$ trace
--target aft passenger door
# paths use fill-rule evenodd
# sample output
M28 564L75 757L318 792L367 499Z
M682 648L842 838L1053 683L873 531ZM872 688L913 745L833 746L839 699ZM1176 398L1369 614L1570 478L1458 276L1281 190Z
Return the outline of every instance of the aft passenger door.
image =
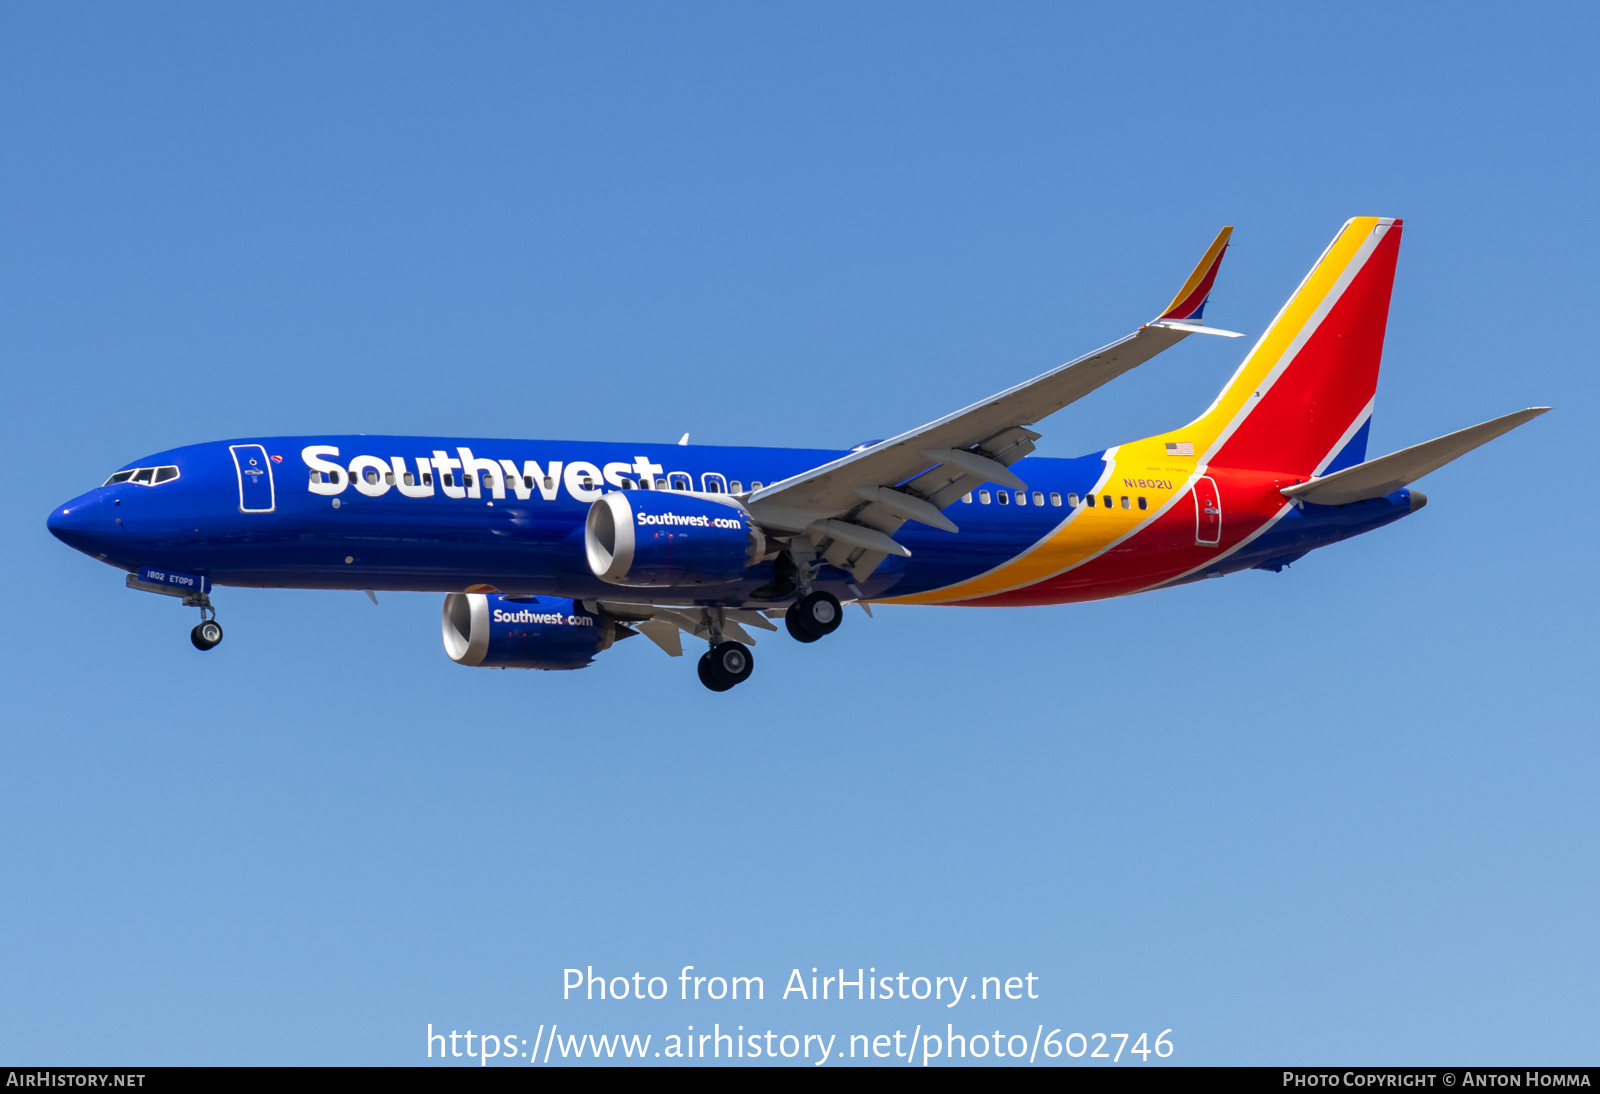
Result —
M275 492L270 460L263 446L256 444L230 445L238 476L240 511L247 513L266 513L275 511Z
M1196 544L1206 546L1216 546L1220 543L1221 519L1220 499L1215 481L1209 476L1201 476L1195 483L1191 491L1195 503L1196 521Z

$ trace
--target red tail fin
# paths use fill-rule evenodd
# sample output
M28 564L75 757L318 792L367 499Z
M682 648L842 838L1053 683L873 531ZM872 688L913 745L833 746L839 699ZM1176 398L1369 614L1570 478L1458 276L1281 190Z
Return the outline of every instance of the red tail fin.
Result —
M1323 470L1361 432L1370 414L1378 376L1402 225L1397 219L1365 217L1349 220L1287 303L1207 413L1192 425L1171 435L1191 436L1205 445L1207 463L1285 472L1308 477Z

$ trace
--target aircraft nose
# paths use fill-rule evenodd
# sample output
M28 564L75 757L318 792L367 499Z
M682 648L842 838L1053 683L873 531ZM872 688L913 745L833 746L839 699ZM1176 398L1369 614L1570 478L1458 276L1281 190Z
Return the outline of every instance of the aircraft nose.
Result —
M115 518L104 498L90 494L81 496L52 511L47 521L47 529L62 542L86 553L96 553L105 539L115 529Z

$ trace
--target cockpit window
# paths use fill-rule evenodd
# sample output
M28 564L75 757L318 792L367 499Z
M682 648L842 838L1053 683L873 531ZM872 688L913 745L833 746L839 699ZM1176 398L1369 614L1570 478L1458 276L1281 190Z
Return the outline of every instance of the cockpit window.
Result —
M128 482L144 485L155 485L171 481L179 477L180 473L178 466L168 465L167 466L120 471L109 477L103 485L111 485Z

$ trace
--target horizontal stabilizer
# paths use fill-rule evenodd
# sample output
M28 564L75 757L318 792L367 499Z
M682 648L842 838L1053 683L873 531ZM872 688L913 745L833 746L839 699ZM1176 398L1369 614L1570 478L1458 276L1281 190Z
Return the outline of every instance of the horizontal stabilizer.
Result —
M1281 493L1290 498L1319 504L1336 505L1385 496L1495 438L1547 412L1550 407L1535 407L1516 412L1334 473L1282 489Z

